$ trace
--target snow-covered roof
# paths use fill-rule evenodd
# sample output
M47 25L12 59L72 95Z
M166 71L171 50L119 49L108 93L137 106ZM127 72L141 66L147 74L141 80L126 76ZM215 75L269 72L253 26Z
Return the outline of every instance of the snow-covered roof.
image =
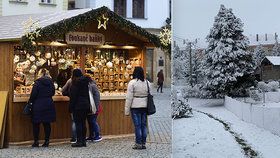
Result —
M89 8L86 8L88 9L79 9L67 11L63 11L51 13L35 14L14 15L10 16L0 16L0 40L7 39L17 39L21 38L24 34L24 27L23 22L27 21L30 17L31 17L33 21L38 21L40 27L42 27L42 28L60 21L64 19L68 19L77 15L85 13L93 9Z
M280 65L280 56L267 56L264 58L270 61L268 62L271 62L272 65Z

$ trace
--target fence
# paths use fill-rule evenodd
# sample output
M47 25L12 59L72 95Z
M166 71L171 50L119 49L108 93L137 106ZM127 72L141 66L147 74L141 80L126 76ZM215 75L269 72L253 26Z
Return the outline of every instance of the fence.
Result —
M262 106L264 105L259 105L251 103L247 103L236 99L231 98L226 96L224 104L226 108L237 116L237 117L246 122L254 124L271 132L279 136L280 136L280 103L272 103L268 105Z

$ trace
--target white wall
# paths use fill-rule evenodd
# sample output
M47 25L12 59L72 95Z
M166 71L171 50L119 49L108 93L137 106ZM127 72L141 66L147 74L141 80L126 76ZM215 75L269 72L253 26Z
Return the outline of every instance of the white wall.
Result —
M62 11L63 9L63 0L56 0L56 6L50 5L39 5L40 0L27 0L28 3L27 4L23 3L18 3L10 2L7 0L3 0L2 2L3 16L10 15L28 14L39 13L53 12L58 11Z
M127 19L138 25L144 28L160 28L165 25L165 21L169 16L169 1L167 0L146 0L147 4L145 6L147 7L145 13L146 13L145 17L147 18L145 19Z
M146 4L145 5L146 8L145 13L145 19L140 19L126 18L131 21L137 25L142 27L145 28L160 28L165 25L165 21L169 16L169 0L145 0ZM104 6L105 6L112 10L113 12L114 8L114 0L96 0L96 4L95 7L98 8ZM128 11L127 9L127 13L128 17L131 17L132 15L132 11ZM127 7L128 9L132 9L133 8ZM126 1L131 1L132 3L132 0L128 0ZM94 0L90 0L92 1Z
M224 106L242 120L246 122L254 124L271 132L279 136L280 136L280 105L278 102L277 104L279 105L273 105L276 104L276 103L269 105L264 106L249 104L251 103L246 103L239 101L236 100L229 97L225 97L225 99Z
M113 2L114 4L114 0L96 0L96 8L98 8L104 6L108 7L109 9L113 11L113 6L114 8Z

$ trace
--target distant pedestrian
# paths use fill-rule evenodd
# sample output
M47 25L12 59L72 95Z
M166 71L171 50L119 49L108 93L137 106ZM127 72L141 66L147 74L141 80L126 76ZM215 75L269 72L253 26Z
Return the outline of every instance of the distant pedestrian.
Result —
M73 114L73 118L76 125L77 140L78 141L70 146L74 147L86 147L86 120L87 116L90 112L89 90L88 86L90 81L91 80L87 77L83 76L82 71L79 69L74 69L73 72L72 85L70 89L70 110Z
M128 84L125 106L125 115L129 115L131 112L131 115L135 129L135 144L132 148L137 150L142 149L146 149L147 126L147 104L148 86L151 87L149 81L145 80L144 77L144 72L142 67L135 67L133 74L133 78Z
M162 68L158 73L157 75L158 81L157 85L158 83L158 85L157 91L158 93L160 88L160 92L163 93L162 88L163 88L164 76Z
M49 71L44 68L40 70L38 74L38 78L35 82L33 86L31 94L29 99L29 103L32 103L32 114L33 132L34 142L32 146L33 147L39 147L39 138L40 124L42 123L44 127L45 137L45 141L42 146L43 147L48 147L49 145L49 141L51 130L51 122L54 122L56 119L56 115L55 106L52 97L55 93L55 88L50 76Z
M97 117L100 111L100 93L97 86L95 81L91 80L90 76L89 78L90 82L89 83L89 89L92 93L94 101L96 108L96 113L92 114L92 113L87 116L87 118L89 129L89 137L85 140L89 141L98 142L102 140L102 137L100 135L100 130L99 126L97 122Z

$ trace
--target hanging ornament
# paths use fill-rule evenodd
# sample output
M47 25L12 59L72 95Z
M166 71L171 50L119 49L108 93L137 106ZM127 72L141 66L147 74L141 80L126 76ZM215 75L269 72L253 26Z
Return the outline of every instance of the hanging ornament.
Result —
M164 46L168 46L171 42L171 31L167 28L166 27L164 28L163 29L160 33L159 37L161 42Z
M61 58L61 60L60 58L58 62L61 64L63 64L67 61L63 58Z
M99 30L102 26L106 31L106 26L109 19L110 18L105 17L105 16L103 13L101 18L100 16L98 19L98 28Z
M35 54L35 56L39 57L41 54L40 50L39 52L38 50Z
M29 71L30 74L35 74L35 70L31 69Z
M36 58L32 55L33 56L30 56L29 60L32 62L34 62Z
M56 66L57 63L56 63L54 58L52 58L51 61L51 66Z
M113 63L109 61L110 62L107 62L106 66L109 68L113 67Z
M49 52L45 54L45 58L48 59L52 58L51 57L51 52L50 54Z
M37 68L37 66L36 65L32 65L31 68L32 70L36 70Z
M28 60L26 61L25 61L28 66L32 63Z
M28 52L26 55L26 59L29 59L30 58L30 54Z
M19 58L20 59L18 55L15 55L14 59L14 63L15 63L19 62Z

